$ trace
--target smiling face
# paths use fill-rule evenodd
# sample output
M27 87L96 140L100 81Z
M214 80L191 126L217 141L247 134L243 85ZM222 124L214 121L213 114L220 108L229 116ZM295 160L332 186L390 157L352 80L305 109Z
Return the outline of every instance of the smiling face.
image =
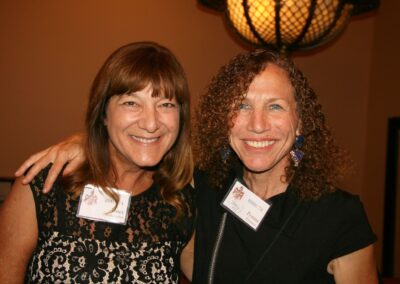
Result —
M103 120L108 132L109 140L109 147L111 158L114 162L120 162L130 167L135 167L139 168L155 166L161 161L164 156L173 145L179 133L179 106L174 98L170 100L162 96L156 97L152 97L152 88L150 85L142 90L128 94L124 94L119 96L112 96L109 101L106 110L106 118Z
M275 173L280 176L284 174L284 169L289 163L289 153L295 140L296 135L299 135L299 122L296 110L296 103L294 97L294 90L285 72L280 68L273 64L269 64L260 74L256 76L250 85L247 93L233 121L233 126L230 130L229 140L232 148L243 163L247 171L255 173Z

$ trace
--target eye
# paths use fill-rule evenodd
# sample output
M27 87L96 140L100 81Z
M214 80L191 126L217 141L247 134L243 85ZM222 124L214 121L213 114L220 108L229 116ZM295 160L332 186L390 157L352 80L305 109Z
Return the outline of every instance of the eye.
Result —
M239 106L239 110L246 110L250 109L250 105L245 103L241 103Z
M176 104L171 102L164 102L166 103L162 103L160 106L160 107L167 108L175 108L176 106Z
M137 107L139 106L138 103L137 103L134 101L126 101L122 103L124 106L131 107Z
M272 110L282 110L283 108L281 105L277 104L272 104L268 107Z

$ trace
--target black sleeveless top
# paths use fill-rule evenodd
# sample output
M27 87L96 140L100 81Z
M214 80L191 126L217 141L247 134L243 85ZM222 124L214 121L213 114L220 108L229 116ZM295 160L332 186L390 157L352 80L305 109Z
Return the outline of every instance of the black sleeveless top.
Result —
M123 225L94 221L76 217L79 199L73 199L56 183L48 195L41 192L49 168L45 168L30 185L35 201L39 233L37 246L34 252L28 267L26 278L26 283L178 283L180 274L179 261L181 252L193 233L195 212L194 203L194 190L188 185L178 193L184 201L185 208L183 217L174 222L175 211L174 207L165 202L161 197L158 186L153 184L149 189L136 196L132 196L127 223Z

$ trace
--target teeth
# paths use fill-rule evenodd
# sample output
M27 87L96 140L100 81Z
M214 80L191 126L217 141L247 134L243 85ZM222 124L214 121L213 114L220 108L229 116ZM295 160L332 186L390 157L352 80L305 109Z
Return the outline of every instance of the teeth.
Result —
M131 136L133 139L138 141L142 143L152 143L158 140L158 137L154 138L146 138L135 136Z
M258 148L266 147L273 144L274 143L276 142L274 141L245 141L246 144L253 147Z

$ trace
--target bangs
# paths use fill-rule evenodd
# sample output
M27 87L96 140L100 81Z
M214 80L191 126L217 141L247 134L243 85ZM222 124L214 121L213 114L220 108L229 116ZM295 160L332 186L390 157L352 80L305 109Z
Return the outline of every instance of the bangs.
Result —
M129 62L124 64L125 66L117 68L120 69L111 79L108 91L109 95L121 95L130 93L140 91L150 85L152 88L152 96L157 97L162 96L168 99L172 99L174 98L181 104L183 100L182 95L184 88L181 83L177 78L184 76L180 67L170 60L158 54L151 54L148 56L142 56L138 58L130 58Z

